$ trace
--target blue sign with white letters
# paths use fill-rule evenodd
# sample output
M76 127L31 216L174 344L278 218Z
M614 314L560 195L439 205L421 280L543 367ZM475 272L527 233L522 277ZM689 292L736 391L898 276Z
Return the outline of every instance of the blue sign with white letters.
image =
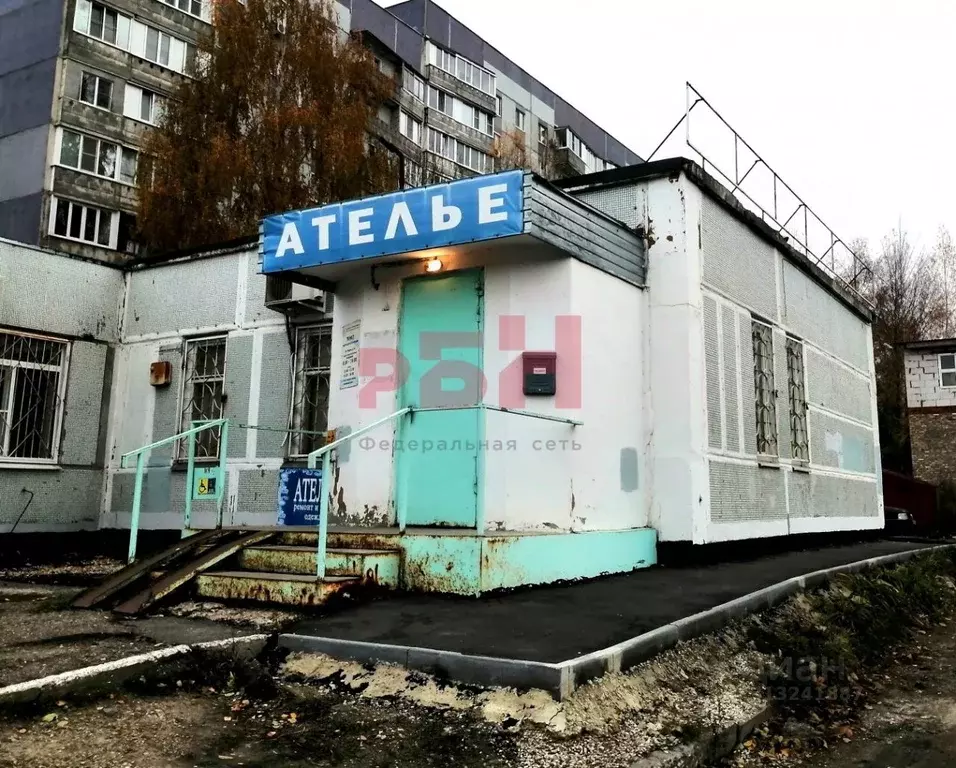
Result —
M509 171L316 208L289 212L266 217L262 222L262 273L272 273L491 239L520 234L523 230L522 186L524 171Z
M322 487L321 470L312 469L286 468L280 470L280 476L278 492L278 501L277 524L291 526L316 526L320 519L320 510Z

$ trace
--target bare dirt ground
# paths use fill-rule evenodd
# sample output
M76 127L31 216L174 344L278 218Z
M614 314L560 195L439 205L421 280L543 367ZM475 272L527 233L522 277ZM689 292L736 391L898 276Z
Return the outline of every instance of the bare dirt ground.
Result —
M723 764L732 766L801 765L817 768L951 768L956 765L956 625L949 623L938 627L903 649L883 674L878 695L867 705L857 726L845 728L840 738L833 739L824 750L807 753L798 748L770 755L759 739L750 742ZM795 726L788 729L798 742L802 737L814 735L806 725Z
M0 581L0 687L154 650L167 645L200 642L253 633L256 629L206 619L159 616L136 620L117 619L106 611L77 611L68 608L69 602L79 590L73 587L18 584Z

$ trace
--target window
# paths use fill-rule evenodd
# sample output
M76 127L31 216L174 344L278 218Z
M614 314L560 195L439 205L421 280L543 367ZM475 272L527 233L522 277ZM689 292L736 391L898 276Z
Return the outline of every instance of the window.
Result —
M540 144L547 144L549 140L549 135L548 126L542 122L538 122L538 140Z
M293 389L293 430L291 444L291 455L298 456L306 455L324 444L324 433L327 429L330 382L331 347L331 328L327 326L298 329L296 335L295 370Z
M61 129L60 164L69 167L96 175L130 184L135 183L135 172L138 156L137 151L69 130Z
M807 407L805 389L804 358L803 344L795 339L787 338L786 343L791 440L792 457L796 463L809 463L809 445L807 425Z
M424 103L425 100L425 84L423 80L406 67L403 71L403 88L413 96Z
M761 322L752 321L752 331L755 391L757 454L776 457L778 455L776 409L776 392L774 388L774 372L773 341L771 327Z
M135 184L136 180L136 171L138 163L138 152L123 147L121 155L121 161L119 169L119 180L130 185Z
M80 93L80 101L98 107L109 110L112 104L112 89L113 85L112 81L94 74L87 72L83 72Z
M422 140L422 123L412 117L403 110L400 114L400 133L415 143L420 145Z
M222 418L225 370L226 336L198 339L185 341L183 392L182 397L181 430L185 431L193 426L192 422L208 421ZM196 435L195 454L196 458L216 458L219 452L220 430L216 428L202 431ZM183 439L178 446L178 459L188 458L188 440Z
M939 356L940 381L942 387L956 387L956 354L943 354Z
M91 206L54 197L51 203L51 234L58 237L75 240L109 248L115 248L114 229L118 214Z
M168 67L169 61L171 36L160 32L153 27L147 28L145 55L146 59L163 65Z
M447 93L436 88L429 86L428 91L428 106L450 116L453 114L453 106L454 99Z
M130 18L104 5L86 0L77 0L74 24L75 30L107 43L124 49L128 47L130 35Z
M526 113L522 110L516 107L515 114L515 120L516 126L519 130L524 131L526 127Z
M158 94L131 84L126 84L124 103L124 116L154 125L158 124L162 111L162 97Z
M178 9L183 12L199 18L206 19L206 15L204 11L202 0L160 0L170 6Z
M501 117L502 113L502 98L499 94L496 97L496 115Z
M38 462L56 461L63 408L63 394L68 347L67 343L59 340L0 330L0 461L15 460Z
M494 134L494 116L476 107L472 107L469 105L464 105L469 119L467 122L471 127L480 132L490 136Z

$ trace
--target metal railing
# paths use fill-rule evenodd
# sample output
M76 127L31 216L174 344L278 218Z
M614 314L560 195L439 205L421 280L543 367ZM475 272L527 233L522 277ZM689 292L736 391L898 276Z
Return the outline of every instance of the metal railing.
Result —
M683 123L685 129L684 144L700 157L703 169L714 174L740 202L786 237L795 248L862 301L872 307L872 298L866 295L872 282L871 269L804 201L698 91L687 81L685 113L646 159L649 163ZM699 125L703 122L704 129L692 134L691 119L695 109L699 110ZM719 139L726 137L725 147L719 146ZM708 148L702 148L702 141L708 143Z
M186 484L186 495L183 520L183 536L189 527L191 519L195 472L195 463L196 435L201 432L221 427L218 450L218 465L219 473L214 496L217 504L217 528L222 526L222 510L224 495L224 484L229 423L227 418L200 422L191 422L192 428L121 455L120 468L127 468L131 457L136 456L136 468L130 527L128 563L134 562L136 555L146 458L152 450L188 438Z
M325 575L328 530L329 490L326 484L331 474L331 457L334 449L383 425L401 418L406 415L413 417L415 413L425 412L471 410L490 411L567 424L572 427L583 426L583 422L571 419L517 409L482 404L463 406L418 407L407 406L387 416L333 441L310 453L307 458L309 469L315 469L318 463L318 458L322 457L322 484L319 515L319 529L317 537L316 566L317 578L322 579ZM402 504L396 504L398 531L405 531L405 511ZM479 523L477 527L483 530L483 524Z

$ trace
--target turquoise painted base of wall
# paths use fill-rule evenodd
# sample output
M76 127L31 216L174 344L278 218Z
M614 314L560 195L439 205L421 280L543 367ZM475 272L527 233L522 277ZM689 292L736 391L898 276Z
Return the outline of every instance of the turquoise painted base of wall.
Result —
M398 543L404 553L402 585L405 589L466 595L477 595L499 589L597 577L603 575L627 572L656 564L656 530L648 528L574 533L514 533L479 536L472 532L431 534L422 532L406 532Z

